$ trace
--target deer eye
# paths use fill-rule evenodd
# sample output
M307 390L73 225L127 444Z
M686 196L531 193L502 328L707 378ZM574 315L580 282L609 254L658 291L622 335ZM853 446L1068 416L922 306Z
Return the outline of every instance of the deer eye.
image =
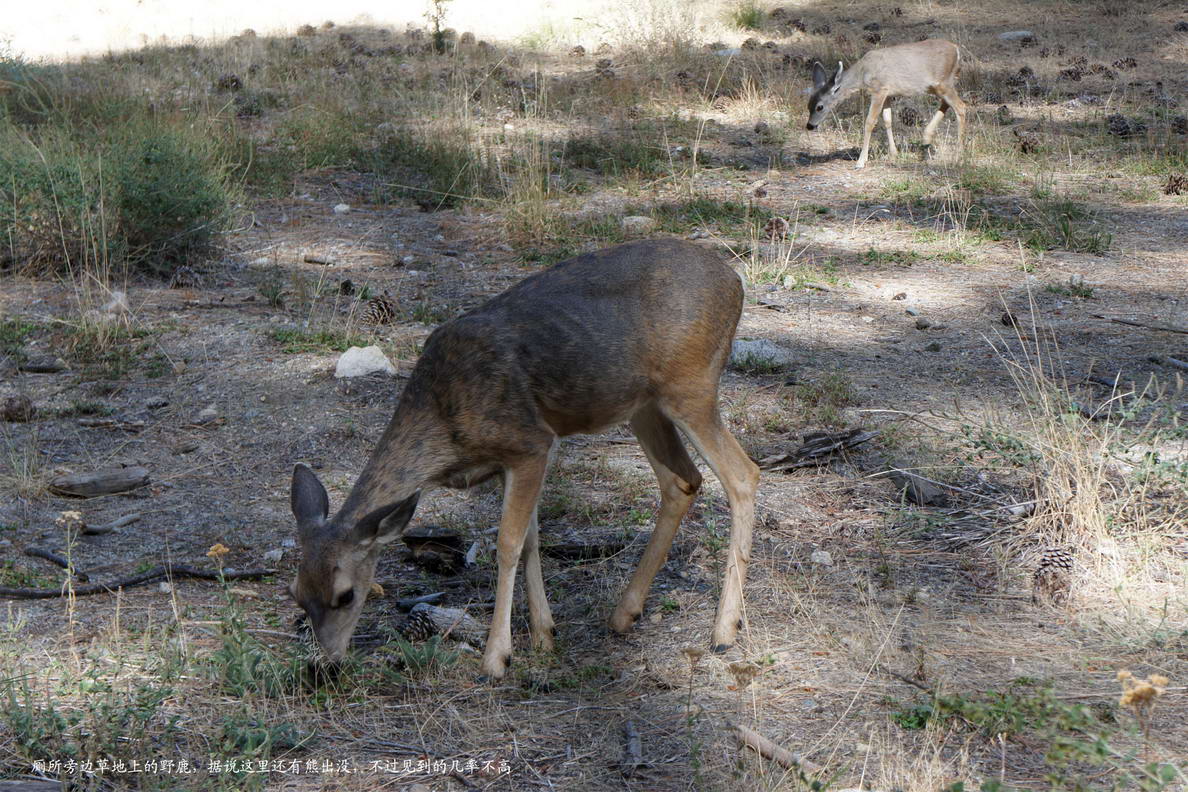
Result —
M338 597L336 602L332 606L333 608L338 609L349 606L354 600L354 593L353 589L349 589Z
M819 112L823 110L823 104L818 104L816 107L816 111Z

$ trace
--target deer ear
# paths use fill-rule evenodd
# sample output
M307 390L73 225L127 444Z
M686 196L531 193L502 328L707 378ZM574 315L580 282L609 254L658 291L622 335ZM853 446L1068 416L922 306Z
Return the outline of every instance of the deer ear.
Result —
M843 74L844 68L842 61L839 61L837 70L833 76L832 80L835 86L839 82Z
M296 464L293 473L291 487L291 509L299 525L309 524L324 521L328 515L329 505L328 495L324 487L310 468L303 464Z
M814 89L819 89L826 83L826 73L824 68L820 62L814 62L812 69L812 76L814 87Z
M373 543L384 544L390 543L399 537L415 512L421 492L417 491L407 498L376 510L363 517L355 526L354 535L356 542L362 545L369 545Z

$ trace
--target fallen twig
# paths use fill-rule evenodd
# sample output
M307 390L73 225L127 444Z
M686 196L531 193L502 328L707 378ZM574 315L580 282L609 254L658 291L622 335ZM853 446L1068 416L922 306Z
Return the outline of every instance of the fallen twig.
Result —
M82 582L87 582L89 579L86 573L73 566L69 560L64 557L44 548L32 547L24 549L24 554L31 557L41 558L69 571L76 579Z
M640 734L633 720L626 720L623 725L624 744L623 755L620 765L620 770L625 777L631 777L643 763L642 758L642 743Z
M165 577L233 580L257 578L276 573L273 569L257 569L234 572L228 571L224 572L204 570L181 564L164 564L139 574L102 583L98 583L72 588L73 596L85 596L102 593L114 593L119 589L145 585ZM66 587L41 589L0 587L0 597L19 599L45 599L66 596L67 592Z
M1096 314L1091 314L1092 317L1115 323L1147 329L1183 334L1188 334L1188 328L1162 325L1156 325L1129 320L1116 317L1112 317Z
M1149 358L1152 362L1186 371L1188 371L1188 363L1169 356L1160 356L1154 355Z
M141 519L141 513L132 513L115 519L103 524L92 526L84 524L81 531L85 535L100 535L109 533L117 529L133 523Z
M764 757L775 762L788 769L797 770L804 774L816 774L822 771L822 767L808 760L801 755L792 752L778 745L757 732L744 726L727 722L729 726L735 730L737 739L740 745L754 750Z

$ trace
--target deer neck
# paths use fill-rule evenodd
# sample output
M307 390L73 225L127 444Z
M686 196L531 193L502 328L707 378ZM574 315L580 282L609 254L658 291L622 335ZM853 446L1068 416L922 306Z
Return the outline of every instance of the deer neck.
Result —
M457 456L449 439L448 431L420 401L406 390L394 414L335 520L343 525L350 525L369 513L407 498L417 491L435 484L445 471L455 464Z
M843 102L862 88L863 78L862 69L856 64L848 70L844 71L836 92L833 96L832 105L836 106Z

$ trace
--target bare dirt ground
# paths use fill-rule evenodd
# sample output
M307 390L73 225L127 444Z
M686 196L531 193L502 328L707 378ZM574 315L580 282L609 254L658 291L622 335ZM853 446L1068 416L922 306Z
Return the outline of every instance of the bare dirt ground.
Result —
M990 200L1008 217L1027 213L1035 188L1076 196L1111 239L1105 252L1028 251L1018 238L957 237L951 217L974 202L955 181L960 166L949 128L935 160L875 151L865 171L852 170L855 119L812 138L802 133L801 105L786 106L786 139L764 143L744 109L703 109L709 164L681 188L716 201L740 201L790 220L796 234L785 243L730 234L711 221L668 232L699 239L754 276L766 254L792 262L797 278L752 278L739 337L767 339L789 350L794 362L778 371L726 373L721 402L732 429L756 458L794 448L805 431L853 425L883 430L877 443L818 468L764 472L742 639L723 656L682 652L705 647L716 601L729 509L713 475L687 520L633 634L614 637L604 623L646 540L658 495L644 457L627 431L564 441L541 508L544 542L626 543L626 549L587 562L546 558L546 581L559 627L556 656L532 656L522 607L516 610L517 660L502 685L474 684L478 656L470 652L423 673L381 673L394 658L370 645L358 681L333 694L246 695L246 707L262 724L291 723L313 741L253 756L346 761L356 770L259 777L197 776L153 783L198 788L258 784L271 789L797 789L797 774L738 750L729 722L744 723L827 769L832 788L939 790L992 778L1021 789L1050 789L1049 736L1022 728L987 735L965 716L914 724L911 707L932 701L926 690L975 696L1041 680L1061 703L1090 703L1127 728L1133 719L1116 706L1119 669L1172 679L1143 739L1123 735L1114 746L1184 768L1188 621L1183 585L1188 539L1183 524L1150 547L1163 576L1137 592L1102 593L1091 581L1110 548L1084 564L1067 604L1031 603L1031 576L1040 542L1028 521L987 516L988 508L1029 499L1026 474L998 469L961 440L1021 423L1029 408L1010 367L1040 356L1092 411L1111 400L1111 390L1085 381L1092 374L1150 394L1140 420L1157 415L1182 429L1160 448L1166 460L1184 459L1184 377L1155 359L1188 359L1185 336L1108 322L1094 314L1162 325L1188 326L1188 222L1182 197L1151 194L1155 180L1110 163L1062 168L1058 153L1040 165L993 148L995 105L1047 125L1102 122L1098 105L1014 101L1005 96L970 108L976 148L1019 176ZM217 652L230 606L266 645L286 647L296 608L281 591L297 564L287 492L293 464L310 463L340 505L386 423L419 346L434 326L539 269L505 241L499 208L480 204L426 213L410 200L378 203L367 174L311 169L282 197L255 199L198 286L128 283L129 321L154 332L139 353L162 370L96 378L76 366L51 375L4 370L0 394L28 394L43 418L4 430L10 472L32 455L41 473L141 464L152 481L134 492L79 501L40 493L0 495L0 555L52 583L56 574L20 553L33 545L63 549L58 513L77 508L92 525L136 511L142 520L113 534L81 537L71 553L96 581L168 559L198 564L217 542L228 548L227 568L273 567L276 576L232 583L229 595L203 580L84 598L6 601L6 659L16 667L77 669L107 662L114 677L145 675L165 644L198 658ZM372 638L400 620L396 599L444 590L447 603L487 619L494 563L485 549L477 568L454 574L425 569L396 547L385 556L359 632ZM982 68L1014 69L1035 52L995 41L1000 30L1033 27L1043 45L1076 46L1053 11L968 23L947 5L913 4L902 18L881 10L852 20L853 36L868 15L888 31L934 19L925 32L958 38ZM186 735L179 753L197 761L242 750L212 723L243 704L217 681L192 671L175 682L159 713ZM286 352L283 334L342 326L385 348L401 376L346 386L333 378L336 350ZM3 282L0 310L50 327L82 311L77 285L8 277ZM467 493L433 493L413 520L479 538L498 521L499 493L488 485ZM1156 54L1184 54L1171 32L1176 9L1161 4L1142 16L1143 30L1159 31L1134 78L1180 95L1186 80ZM946 507L912 507L888 478L872 476L889 455L946 484ZM359 302L341 293L345 280L419 311L381 328L358 324ZM371 763L423 759L508 761L508 774L383 771ZM678 189L652 185L637 193L584 194L579 203L617 218L621 206L676 199ZM643 765L630 774L620 767L625 720L640 731ZM0 725L4 773L28 772ZM96 788L153 787L148 780L107 775ZM1140 788L1108 770L1085 788ZM28 353L61 352L48 331L31 336ZM1094 42L1092 58L1107 62L1128 53ZM111 426L85 427L80 412L111 418ZM67 669L34 686L50 697ZM919 191L933 203L900 200L903 189Z

